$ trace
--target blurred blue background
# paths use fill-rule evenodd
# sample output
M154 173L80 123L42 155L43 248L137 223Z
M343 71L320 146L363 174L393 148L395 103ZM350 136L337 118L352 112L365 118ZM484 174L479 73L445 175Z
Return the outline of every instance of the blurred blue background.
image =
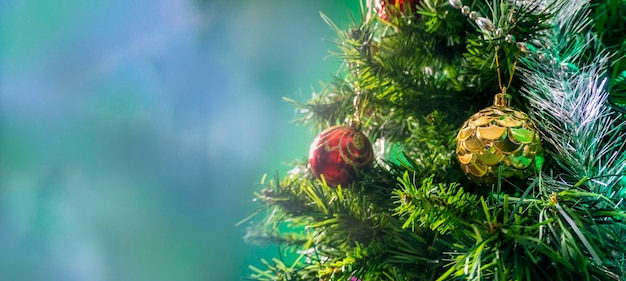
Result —
M275 249L247 245L243 240L245 228L234 225L258 206L250 202L263 174L290 170L284 161L306 157L309 143L316 133L290 123L296 116L292 107L281 100L282 95L303 101L310 97L312 87L319 90L318 80L328 80L339 64L336 58L325 60L335 34L318 15L320 10L345 27L350 21L346 10L358 11L359 0L272 1L150 0L40 0L36 1L0 0L0 280L57 280L62 281L147 280L238 280L248 273L247 264L258 264L258 259L275 255Z

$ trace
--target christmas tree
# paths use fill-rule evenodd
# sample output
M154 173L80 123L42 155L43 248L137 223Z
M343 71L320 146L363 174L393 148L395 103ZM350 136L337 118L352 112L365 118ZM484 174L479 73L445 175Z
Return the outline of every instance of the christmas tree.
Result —
M626 1L474 0L379 0L363 2L361 14L353 17L352 27L343 30L322 14L322 18L337 31L337 49L332 52L345 63L337 73L310 101L299 102L289 99L301 113L297 121L320 133L311 146L308 161L298 161L287 175L264 179L255 201L261 205L256 217L248 220L248 241L278 245L286 253L295 253L295 258L287 259L284 254L263 262L264 267L251 266L250 280L626 280L626 186L625 109Z

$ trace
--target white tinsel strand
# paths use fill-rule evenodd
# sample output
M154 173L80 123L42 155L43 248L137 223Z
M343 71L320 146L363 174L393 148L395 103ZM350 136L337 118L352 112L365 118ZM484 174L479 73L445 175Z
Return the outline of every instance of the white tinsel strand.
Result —
M621 179L618 175L624 173L626 166L626 154L624 154L624 123L618 123L614 113L607 104L608 94L605 90L606 78L603 77L611 55L599 50L592 60L580 68L576 66L584 52L588 51L590 41L598 39L590 30L589 8L588 1L567 1L555 16L553 32L540 40L544 46L551 46L542 50L551 58L542 60L532 57L523 58L522 77L526 85L523 92L529 100L532 109L531 116L535 119L545 141L553 146L551 153L556 159L572 176L576 177L575 181L586 178L591 178L590 185L594 191L613 198L622 193L623 188L615 188Z

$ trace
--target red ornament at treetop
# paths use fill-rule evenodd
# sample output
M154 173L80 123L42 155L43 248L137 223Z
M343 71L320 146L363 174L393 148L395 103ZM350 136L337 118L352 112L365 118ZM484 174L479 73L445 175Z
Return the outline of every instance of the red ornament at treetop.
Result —
M314 175L320 179L322 174L328 186L346 185L352 182L356 177L356 170L370 166L373 162L374 157L372 144L367 137L363 133L352 127L348 126L335 126L327 129L322 132L316 137L311 145L309 156L309 161L310 167Z
M415 8L414 6L418 0L375 0L375 9L381 19L385 21L389 21L391 16L395 17L398 16L397 12L399 11L401 12L405 10L404 4L412 5L410 7L413 11ZM397 4L397 8L392 8L389 6L396 6Z

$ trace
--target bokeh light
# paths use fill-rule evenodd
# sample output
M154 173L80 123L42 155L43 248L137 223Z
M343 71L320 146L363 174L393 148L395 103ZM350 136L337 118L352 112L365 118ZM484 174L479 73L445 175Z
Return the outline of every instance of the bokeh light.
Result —
M359 1L316 0L308 1L113 0L109 1L77 0L3 0L0 10L0 280L57 280L61 281L138 280L238 280L247 273L247 265L277 252L273 249L246 245L243 240L245 228L234 225L257 207L250 201L264 173L284 172L290 168L282 162L304 157L315 132L289 123L296 117L293 108L280 99L283 95L301 101L309 98L313 87L319 89L318 80L328 80L339 64L338 59L324 60L332 46L333 32L318 15L321 10L342 26L349 24L346 10L359 11Z

